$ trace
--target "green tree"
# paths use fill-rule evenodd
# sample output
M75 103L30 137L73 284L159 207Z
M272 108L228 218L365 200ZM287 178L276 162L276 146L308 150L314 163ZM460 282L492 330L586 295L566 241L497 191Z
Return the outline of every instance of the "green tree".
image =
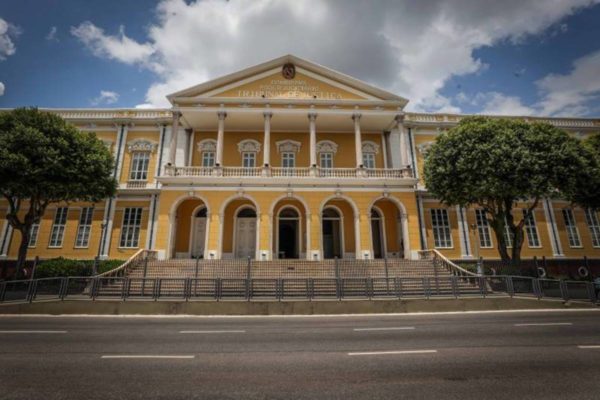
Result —
M428 152L424 167L424 179L428 191L447 205L474 206L482 208L495 235L499 255L505 263L518 267L524 238L524 225L535 207L545 198L560 197L587 207L597 204L600 191L600 170L597 159L588 148L565 132L549 124L541 123L530 123L520 120L479 117L463 118L457 126L439 136ZM512 250L507 248L506 226L512 240ZM525 202L528 206L522 211L516 212L518 202Z
M32 224L39 223L49 204L74 201L88 201L95 202L114 194L116 189L116 183L111 174L114 162L111 154L101 141L92 133L83 133L57 115L32 108L19 108L11 111L0 113L0 192L7 201L9 206L6 218L11 226L22 234L18 252L17 277L26 259Z

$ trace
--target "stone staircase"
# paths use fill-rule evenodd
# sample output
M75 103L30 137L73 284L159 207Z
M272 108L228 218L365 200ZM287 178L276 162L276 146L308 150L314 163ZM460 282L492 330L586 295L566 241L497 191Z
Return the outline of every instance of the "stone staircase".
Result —
M208 297L215 291L215 281L219 280L219 289L222 297L244 297L250 290L253 297L275 297L282 292L282 297L306 297L309 288L314 297L337 297L341 291L343 297L369 296L369 297L397 295L408 296L413 295L428 296L432 295L480 294L477 278L470 276L454 277L452 269L432 259L412 260L393 259L383 260L352 260L348 259L315 261L299 260L252 261L248 260L209 260L175 259L167 260L141 259L129 265L120 279L106 280L99 288L99 295L117 294L122 292L124 283L128 285L128 292L131 296L147 294L159 290L161 296L182 296L186 284L193 284L192 291L195 296ZM252 283L247 287L248 277Z

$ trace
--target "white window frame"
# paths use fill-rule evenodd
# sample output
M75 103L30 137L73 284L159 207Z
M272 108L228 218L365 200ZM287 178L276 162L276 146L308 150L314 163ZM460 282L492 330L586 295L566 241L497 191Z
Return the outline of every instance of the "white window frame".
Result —
M479 241L479 248L493 248L493 244L490 226L489 225L485 211L486 210L480 209L475 209L475 213L476 223Z
M296 164L296 154L293 152L282 152L281 155L281 166L284 168L291 169L295 168Z
M56 208L54 220L52 225L48 248L59 248L63 246L65 228L67 220L68 212L68 207L60 207Z
M89 241L91 234L92 223L93 219L94 207L82 207L80 213L79 224L78 224L76 240L75 241L75 248L89 248Z
M595 248L600 248L600 223L597 212L590 209L585 209L586 222L588 225L590 231L590 235L592 240L592 246Z
M527 243L529 248L542 248L541 240L537 226L537 223L535 215L535 210L531 210L528 217L525 221L524 226L527 238ZM522 209L524 219L527 213L527 209Z
M430 210L431 222L435 248L450 249L454 247L453 244L452 233L449 214L447 209L443 208L432 208Z
M246 152L242 152L242 167L245 168L255 168L256 166L256 158L257 153L253 151L244 151ZM252 161L252 165L246 165L248 160L249 162L250 160Z
M368 152L370 153L363 153L363 167L367 169L372 169L376 168L376 160L375 153Z
M151 155L151 153L147 151L133 151L131 158L131 163L129 181L148 181L148 173Z
M37 244L38 237L39 235L40 223L33 223L31 227L30 232L30 236L28 246L30 248L35 248Z
M142 215L143 211L142 207L126 207L123 212L123 217L121 227L121 233L119 243L119 248L139 248L139 242L141 230Z
M203 151L202 154L202 167L207 168L214 167L215 165L216 160L216 156L214 151Z
M578 230L574 214L573 209L569 208L564 208L566 209L562 209L563 220L565 225L568 240L570 248L581 248L582 246L581 238Z

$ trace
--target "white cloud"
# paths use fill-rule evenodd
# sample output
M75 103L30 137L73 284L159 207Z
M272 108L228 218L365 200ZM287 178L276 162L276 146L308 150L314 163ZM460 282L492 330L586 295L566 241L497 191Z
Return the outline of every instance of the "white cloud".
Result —
M5 21L4 19L0 18L0 61L5 60L9 56L13 55L16 51L16 47L13 40L22 33L21 29L18 27Z
M220 1L208 0L202 1L162 0L156 8L157 22L148 27L148 37L140 42L127 37L122 28L117 36L109 35L91 22L85 22L71 30L95 55L149 68L157 74L158 79L146 92L146 102L158 106L168 105L164 95L227 73L289 53L297 55L341 71L399 94L410 99L409 110L460 111L450 100L438 93L452 76L476 73L486 66L474 56L474 50L505 40L517 42L530 35L540 34L580 8L599 0L506 0L501 2L429 0L425 2L386 0L378 2L311 0L299 1L257 0L250 2L240 0Z
M52 26L49 31L45 38L46 40L51 41L58 41L58 39L56 36L57 32L57 28L56 26Z
M3 82L0 82L0 96L4 95L5 90L5 86Z
M75 36L82 42L98 57L112 59L128 64L140 63L145 64L154 52L152 45L148 44L139 44L125 35L123 26L120 27L118 36L105 35L103 30L97 27L87 20L77 27L71 27L71 33Z
M476 101L484 101L481 114L496 115L528 116L536 114L536 110L523 104L519 98L515 96L510 96L497 92L489 92L484 94L479 94L479 99Z
M98 96L90 101L90 103L94 106L102 104L106 104L107 105L112 104L117 102L119 98L119 94L113 91L109 91L101 90L99 96Z
M566 74L551 74L536 82L543 98L538 105L544 115L584 115L590 112L587 103L600 97L600 50L589 54L574 61L572 70Z

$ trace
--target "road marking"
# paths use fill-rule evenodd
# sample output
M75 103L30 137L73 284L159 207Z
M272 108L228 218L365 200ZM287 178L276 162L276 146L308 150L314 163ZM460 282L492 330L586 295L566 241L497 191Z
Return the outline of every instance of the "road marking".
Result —
M600 349L600 345L579 345L578 348L583 349Z
M67 331L63 330L2 330L1 329L0 334L58 334L67 333Z
M416 328L414 327L382 327L378 328L354 328L353 330L358 332L359 331L379 331L398 330L413 330Z
M558 323L523 323L515 324L513 325L517 327L536 326L568 326L573 325L572 323L568 322L562 322Z
M347 353L347 355L352 356L375 355L382 355L405 354L422 354L437 353L437 350L405 350L403 351L390 351L368 352L355 352Z
M183 330L185 331L181 331L178 333L185 334L200 334L231 333L244 333L247 331L243 330Z
M101 358L104 359L192 359L196 357L193 355L102 355Z

